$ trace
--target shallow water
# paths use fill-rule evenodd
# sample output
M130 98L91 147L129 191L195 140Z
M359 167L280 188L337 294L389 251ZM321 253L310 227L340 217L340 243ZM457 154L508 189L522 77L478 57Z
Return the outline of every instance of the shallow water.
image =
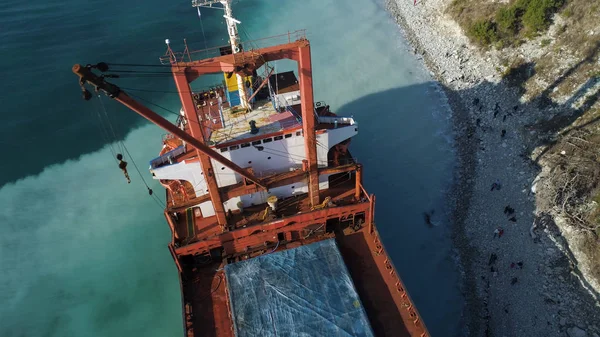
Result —
M204 47L202 27L209 47L226 43L220 12L213 9L202 10L202 24L187 1L166 3L154 0L145 2L143 6L111 0L100 3L69 1L59 4L34 4L12 1L0 4L0 18L7 28L1 32L0 69L8 81L2 81L3 120L0 141L9 160L2 162L0 239L0 336L182 336L179 290L175 268L166 246L170 236L158 205L148 196L138 174L131 169L132 184L127 186L96 123L98 102L82 102L75 76L69 71L73 63L101 62L155 64L165 49L164 38L170 38L175 48L181 48L185 37L192 46ZM449 139L448 112L427 71L408 51L400 32L379 1L364 1L360 5L334 0L293 2L247 0L234 4L234 12L251 39L306 28L312 45L315 100L325 100L338 114L355 116L361 128L350 149L364 165L366 189L377 195L376 221L384 242L433 336L454 336L459 330L462 302L458 288L458 274L452 260L449 224L444 216L444 193L451 179L453 155ZM151 179L145 165L160 149L161 130L147 124L132 113L105 98L112 120L147 181ZM150 90L174 90L171 78L116 80L123 87ZM172 110L178 110L177 96L169 93L134 92ZM435 208L436 227L427 229L421 213ZM278 70L290 69L289 61L275 64ZM162 196L162 190L152 182L151 186Z

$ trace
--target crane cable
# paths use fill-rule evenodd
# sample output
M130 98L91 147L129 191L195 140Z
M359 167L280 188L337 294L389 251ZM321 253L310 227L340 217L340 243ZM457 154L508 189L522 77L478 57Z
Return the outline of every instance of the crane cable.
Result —
M164 208L166 207L153 193L151 188L148 185L144 179L142 174L128 150L123 141L119 141L121 144L124 150L133 163L135 168L146 187L149 193L153 198L158 205ZM280 150L272 149L266 149L263 147L259 151L275 156L286 158L291 158L296 157L301 160L306 158L304 156L292 154L284 147L285 152ZM132 96L142 100L163 110L179 117L181 117L181 115L174 111L152 102L148 100L133 94L129 94ZM326 150L328 149L324 145L317 141L316 140L316 145L321 147ZM330 182L332 184L345 176L341 176L334 179ZM104 104L101 105L104 110L104 112L108 118ZM217 131L209 127L210 130ZM110 125L110 120L108 120L108 121ZM112 124L111 127L112 130Z
M152 190L147 183L138 167L133 157L130 153L128 149L123 140L119 140L117 136L118 134L118 129L116 132L112 124L103 101L101 95L98 95L99 100L101 105L102 111L106 118L106 120L113 135L122 152L126 153L129 158L133 164L148 192L148 193L157 204L162 208L166 207L164 203L155 195ZM111 150L116 160L116 155L114 155L114 150L112 150L112 144L111 146Z
M101 95L98 92L98 97L101 107L101 111L102 111L107 123L109 127L110 132L112 133L112 137L119 147L120 152L123 152L123 147L121 143L120 145L119 138L113 127L102 99Z
M130 93L127 94L130 96L136 98L161 109L180 118L184 118L186 122L193 122L201 127L205 127L218 134L220 134L225 137L230 138L222 132L218 130L203 124L200 122L191 121L180 114L170 109L164 107L137 95Z
M273 155L287 158L290 157L296 157L301 160L306 158L303 156L292 154L286 151L285 153L282 151L274 149L265 149L263 148L262 150L258 150ZM165 111L174 115L181 117L181 115L172 110L152 102L139 96L129 93L129 95L133 97L141 100L144 101L149 104L157 107L164 110ZM204 126L214 132L220 133L220 131L207 126ZM281 153L273 153L275 152L279 152Z
M303 156L289 153L289 151L283 151L274 149L264 149L260 151L277 156L284 157L296 157L301 160L306 158ZM151 101L131 93L127 95L139 99L149 104L159 108L169 113L179 117L183 117L180 114L170 109L166 108ZM327 152L330 150L316 139L316 145L322 148ZM207 126L203 126L214 132L222 133L218 130ZM273 153L278 152L280 153Z
M117 153L116 152L113 147L113 142L110 138L110 136L108 132L99 110L98 105L94 105L94 106L99 123L97 125L102 136L106 144L108 144L109 149L112 155L113 159L118 162L116 158Z
M242 32L246 37L249 41L247 42L252 45L253 43L256 49L258 49L258 45L252 41L252 40L249 33L247 32L243 26L240 26L242 30ZM275 78L276 93L279 90L278 85L276 69L277 61L274 62L275 66L273 67ZM317 146L319 146L328 152L328 150L324 145L320 144L315 135L314 139ZM292 112L293 108L288 110L293 115L301 120L301 113L299 117L297 112ZM313 107L314 114L317 122L319 120L318 115L315 108ZM260 55L266 65L266 68L270 66L268 62L266 62L266 61L262 55ZM265 69L266 74L268 74L267 69ZM306 137L309 138L308 134ZM287 104L287 99L286 102Z

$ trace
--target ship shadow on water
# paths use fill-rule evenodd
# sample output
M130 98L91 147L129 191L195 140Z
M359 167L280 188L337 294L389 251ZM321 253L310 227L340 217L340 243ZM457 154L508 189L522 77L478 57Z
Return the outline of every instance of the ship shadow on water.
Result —
M541 170L538 163L541 156L556 145L555 137L537 137L540 132L550 135L570 125L597 103L599 96L597 86L600 76L587 77L564 104L556 104L549 95L579 67L594 60L599 51L596 47L590 56L567 71L538 95L525 103L520 102L526 81L535 75L535 63L526 63L514 69L497 84L486 81L463 91L454 91L437 82L430 82L387 90L367 95L344 105L337 110L338 115L356 117L360 129L351 146L352 154L365 166L364 181L366 188L377 196L376 222L384 244L432 335L464 335L464 325L480 326L479 318L463 317L464 298L461 293L475 293L477 263L487 263L487 257L474 251L463 255L466 279L460 281L455 255L452 251L453 243L468 244L463 241L465 236L464 212L469 206L473 185L467 182L475 176L475 160L460 161L462 175L456 175L459 156L464 158L465 154L494 150L482 148L479 137L484 133L498 133L498 144L519 134L526 139L527 149L515 151L514 156L520 156L523 161L522 167L530 167L526 181L530 184ZM523 212L524 216L519 216L520 231L527 232L534 218L535 202L520 197L518 213ZM458 204L460 209L456 212L446 205L446 195L459 187L464 190L466 186L470 186ZM522 195L523 186L506 180L501 187L511 195ZM543 121L526 122L528 111L541 108L544 112ZM422 213L437 208L434 218L436 226L428 228L424 222ZM483 312L482 301L467 303L471 312ZM534 160L528 158L533 149L546 144L546 149ZM580 276L588 292L599 299L599 294ZM565 257L573 261L575 257L561 237L566 253ZM450 116L448 104L445 97L460 109ZM477 101L460 103L459 97L478 97ZM598 122L599 116L567 132ZM453 118L464 122L452 131L451 123ZM476 112L472 120L467 113L469 109ZM460 140L460 147L455 147L452 138ZM580 104L577 109L570 105L579 100ZM490 224L490 234L497 225ZM503 212L501 208L489 212ZM511 205L510 200L500 201Z
M367 95L344 105L334 111L340 116L354 116L358 123L359 133L353 138L350 148L351 152L364 167L364 183L367 190L376 195L375 221L382 240L399 273L427 326L433 336L447 335L448 331L460 329L461 297L458 288L458 274L451 259L451 243L449 227L445 224L443 192L450 183L454 156L448 136L450 128L444 112L444 104L433 82L391 89ZM422 211L437 209L433 219L441 225L432 230L424 225Z
M347 266L352 276L352 280L357 290L370 322L373 331L376 336L411 336L393 300L393 295L390 291L381 273L377 268L369 247L367 243L368 238L363 234L346 236L340 245L340 250ZM352 261L363 261L363 264L352 263ZM368 294L371 289L370 296L364 296L360 294ZM388 299L387 302L380 299ZM377 292L372 292L376 288Z

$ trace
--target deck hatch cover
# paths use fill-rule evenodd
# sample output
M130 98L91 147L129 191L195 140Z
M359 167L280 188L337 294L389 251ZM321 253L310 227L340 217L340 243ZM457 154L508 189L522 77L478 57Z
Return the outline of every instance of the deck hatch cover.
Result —
M308 245L262 256L225 266L228 289L231 299L231 307L234 324L234 329L236 337L269 336L306 337L311 336L374 336L362 304L334 239L328 239Z

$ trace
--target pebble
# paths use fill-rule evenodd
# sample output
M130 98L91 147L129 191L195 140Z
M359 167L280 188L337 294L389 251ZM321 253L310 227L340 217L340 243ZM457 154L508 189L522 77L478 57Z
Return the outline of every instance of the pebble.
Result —
M567 335L570 337L588 337L588 335L586 331L576 326L573 327L568 329L567 330Z

